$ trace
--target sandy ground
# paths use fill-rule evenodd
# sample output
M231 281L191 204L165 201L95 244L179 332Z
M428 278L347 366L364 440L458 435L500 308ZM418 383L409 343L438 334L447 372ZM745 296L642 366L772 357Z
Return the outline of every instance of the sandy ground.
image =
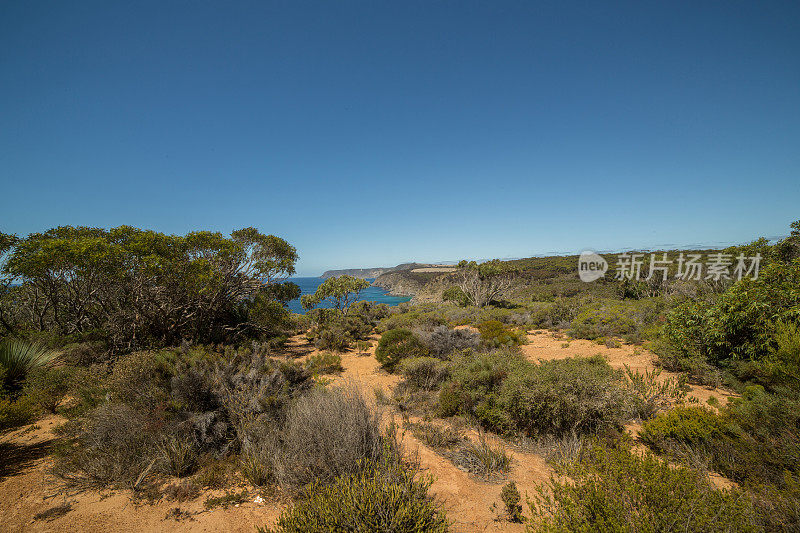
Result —
M251 487L249 501L235 507L206 510L204 504L206 497L220 495L225 491L206 491L193 501L179 503L162 500L154 504L134 503L128 491L69 491L48 472L53 460L48 456L55 439L51 430L64 421L61 417L51 416L0 437L0 531L78 531L110 533L128 531L147 533L161 531L255 531L256 526L273 525L286 504L267 498L262 504L254 501L257 491ZM499 496L501 488L509 480L515 481L522 495L533 495L538 484L548 480L552 471L542 456L509 445L505 447L513 458L512 467L506 478L488 482L459 469L448 460L421 443L409 432L403 432L402 439L406 451L418 455L423 473L434 476L431 494L444 505L455 532L509 531L522 532L525 527L500 520L491 506L503 507ZM653 355L639 347L623 345L617 349L582 340L570 340L547 331L533 331L529 336L529 344L522 347L524 355L533 361L601 354L616 368L626 364L641 371L653 368ZM400 379L381 370L373 355L378 338L374 336L371 348L366 355L349 352L342 355L343 374L332 378L333 384L354 383L370 401L374 401L376 388L381 388L388 398ZM290 338L282 358L301 360L317 352L302 335ZM730 395L725 391L693 386L691 393L703 404L713 395L724 403ZM70 510L61 516L35 519L35 515L66 503L70 504ZM398 414L388 407L383 407L385 421L400 420ZM632 424L628 429L635 434L639 426ZM176 518L173 511L180 508L181 514ZM664 371L662 379L672 376Z

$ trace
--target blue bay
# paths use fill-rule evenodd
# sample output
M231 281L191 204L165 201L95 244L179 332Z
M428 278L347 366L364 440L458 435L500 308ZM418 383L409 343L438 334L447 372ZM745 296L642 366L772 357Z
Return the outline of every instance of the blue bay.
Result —
M410 301L412 297L406 296L395 296L389 295L385 289L379 287L371 286L359 293L359 301L368 301L378 303L384 303L394 307L400 303ZM310 294L314 293L319 285L325 280L318 277L295 277L288 280L298 285L301 290L301 295ZM289 302L288 307L293 313L305 314L306 311L302 308L299 298ZM316 307L328 308L332 306L326 300ZM375 280L368 279L369 283Z

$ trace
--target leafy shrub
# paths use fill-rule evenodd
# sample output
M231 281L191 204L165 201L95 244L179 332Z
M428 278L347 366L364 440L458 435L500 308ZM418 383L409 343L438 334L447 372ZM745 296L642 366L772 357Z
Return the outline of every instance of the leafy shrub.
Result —
M712 439L721 437L725 430L723 420L715 413L703 407L695 406L677 407L660 415L655 418L644 423L639 435L642 440L658 450L665 451L671 451L670 443L678 443L697 446L709 443Z
M529 435L546 434L588 433L620 427L629 412L630 401L621 372L610 367L601 356L547 361L528 367L526 372L512 373L500 388L498 403L516 428Z
M480 343L480 337L478 333L470 329L452 329L446 326L438 326L429 331L422 330L417 332L417 334L432 356L442 359L446 359L452 353L469 349L476 349Z
M466 353L455 359L451 368L451 379L442 386L439 397L439 415L444 416L451 416L459 413L475 415L488 412L496 402L499 389L504 380L512 373L523 371L526 366L530 365L520 354L503 350L499 350L487 353Z
M658 412L669 407L674 403L682 402L686 395L685 384L685 378L671 378L659 381L661 369L647 370L643 374L638 371L632 371L629 366L625 364L625 372L628 379L628 387L632 393L633 409L633 415L643 420L651 418Z
M436 306L423 305L415 306L409 310L406 306L398 306L392 309L392 314L380 321L378 325L378 331L385 332L394 329L408 329L412 328L431 329L437 326L443 325L447 325L448 321L443 315L442 310Z
M470 302L469 298L460 287L456 286L451 286L442 291L442 300L446 302L453 302L459 306L464 307L468 306Z
M313 341L316 347L322 350L328 349L338 351L345 351L356 341L368 338L373 329L372 313L364 310L364 314L351 314L345 315L330 309L319 309L314 311L314 320L316 324L307 334L309 340Z
M0 364L5 369L4 382L0 387L10 391L19 389L29 373L36 369L50 364L59 354L37 343L30 343L22 340L7 338L0 341Z
M0 431L3 431L27 424L34 420L37 414L36 404L29 396L23 395L13 398L0 392Z
M564 465L562 473L570 479L561 481L552 478L546 486L539 487L535 501L528 501L533 517L527 531L563 532L650 531L726 532L733 531L760 531L757 519L749 499L739 489L717 490L698 472L681 467L675 468L650 455L642 457L623 447L607 448L596 446L587 453L581 461Z
M307 360L304 368L313 374L327 374L341 372L344 370L341 363L342 360L340 355L327 352L324 352L312 355Z
M573 338L582 338L592 340L607 337L620 337L632 340L638 341L642 330L654 322L660 311L660 303L651 299L635 302L602 301L584 307L571 322L569 333Z
M305 493L305 498L287 509L281 516L274 530L259 528L260 533L315 533L323 531L389 531L397 533L444 533L448 531L448 523L445 515L427 494L433 480L423 477L416 479L416 471L387 461L382 465L372 465L357 472L339 477L332 483L326 485L318 480Z
M375 356L379 363L389 372L393 372L403 358L420 357L427 355L427 350L420 340L411 331L404 329L394 329L388 331L382 335L376 349Z
M562 359L533 364L517 354L505 352L465 355L455 360L450 381L442 386L439 399L440 414L447 416L461 412L476 417L484 426L505 433L522 433L530 436L551 434L558 435L574 432L585 433L620 427L630 409L630 398L621 372L613 369L600 357Z
M665 451L680 459L690 459L693 454L707 455L714 470L740 483L770 483L780 486L784 482L785 473L800 473L797 460L800 452L800 402L766 393L759 387L755 386L748 389L742 398L734 399L718 414L699 407L680 408L667 412L644 424L641 436L643 440L657 450Z
M797 323L798 317L796 309L800 306L800 259L789 263L773 262L762 270L757 279L743 278L713 301L690 301L673 310L667 315L664 329L665 337L684 358L701 358L716 366L727 366L740 361L760 361L771 356L776 348L775 330L778 324Z
M485 345L495 348L502 347L518 346L527 343L527 338L525 332L517 329L511 328L496 320L489 320L479 323L477 327L480 334L481 340Z
M431 357L416 357L401 360L399 367L400 373L404 376L406 384L415 389L434 390L449 377L449 365L439 359Z
M69 392L73 385L74 369L69 367L63 367L51 368L41 367L30 372L26 380L25 389L25 393L43 409L54 414L58 406Z
M520 504L521 496L515 484L512 480L501 489L501 499L504 504L507 516L509 521L517 523L522 522L522 505Z

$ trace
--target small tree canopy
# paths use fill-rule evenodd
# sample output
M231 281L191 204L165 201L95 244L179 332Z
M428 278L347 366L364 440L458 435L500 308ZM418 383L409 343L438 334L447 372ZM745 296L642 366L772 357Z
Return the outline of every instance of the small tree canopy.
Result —
M301 303L304 309L311 309L326 299L330 301L335 309L346 315L350 307L358 298L360 292L370 286L369 282L365 280L346 275L329 278L319 285L315 293L302 296Z

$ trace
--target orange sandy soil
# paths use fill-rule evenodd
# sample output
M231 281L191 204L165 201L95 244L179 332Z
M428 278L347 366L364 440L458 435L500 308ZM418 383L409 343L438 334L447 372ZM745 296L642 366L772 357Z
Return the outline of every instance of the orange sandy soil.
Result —
M161 500L153 504L132 502L130 491L69 490L48 472L53 460L49 455L54 439L52 429L65 420L58 416L49 416L31 425L0 436L0 531L78 531L110 533L128 531L147 533L165 531L255 531L256 526L273 525L286 504L266 497L263 503L253 501L259 492L251 487L249 500L239 506L206 510L204 504L207 497L224 494L225 490L203 491L196 500L180 503ZM523 525L500 520L497 513L489 508L494 504L501 510L500 490L507 481L513 480L522 494L533 496L537 485L549 479L552 470L540 455L506 444L506 450L513 458L512 467L506 478L488 482L463 471L416 439L410 432L402 432L402 440L406 451L418 456L423 473L434 477L431 493L445 508L454 532L497 531L522 532ZM616 349L583 340L570 340L557 333L534 331L528 337L530 343L522 347L524 355L533 361L602 354L612 366L621 368L624 363L640 371L653 368L654 355L639 347L624 345ZM332 378L332 384L355 383L369 400L374 401L374 390L379 387L389 397L400 378L382 371L374 357L377 335L367 356L349 352L342 355L343 374ZM291 338L281 356L288 359L301 360L317 352L301 334ZM703 405L713 395L724 404L730 395L722 390L693 386L691 392ZM68 502L72 508L62 516L34 519L35 515ZM399 419L396 412L384 407L384 420ZM177 519L170 515L177 507L183 514ZM631 424L627 429L636 434L639 425ZM664 371L660 377L667 379L672 375ZM474 439L475 432L467 432Z

